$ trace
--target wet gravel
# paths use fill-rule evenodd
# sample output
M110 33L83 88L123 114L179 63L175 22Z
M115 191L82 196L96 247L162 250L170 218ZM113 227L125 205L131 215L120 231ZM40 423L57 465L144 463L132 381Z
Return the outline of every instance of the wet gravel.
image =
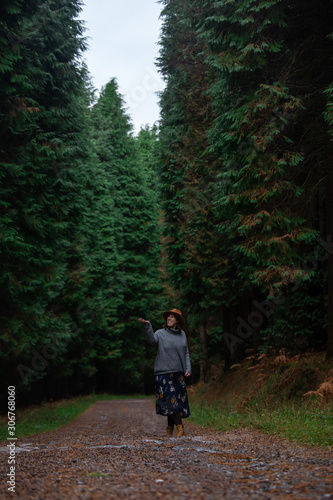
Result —
M1 472L0 499L12 498L45 500L66 499L154 499L158 498L171 499L286 499L333 499L333 456L330 450L301 446L249 429L243 429L224 432L202 429L184 420L186 436L181 438L165 437L166 417L156 416L152 399L99 401L73 422L56 431L18 439L15 448L15 493L9 492L6 483L9 470L7 443L0 443Z

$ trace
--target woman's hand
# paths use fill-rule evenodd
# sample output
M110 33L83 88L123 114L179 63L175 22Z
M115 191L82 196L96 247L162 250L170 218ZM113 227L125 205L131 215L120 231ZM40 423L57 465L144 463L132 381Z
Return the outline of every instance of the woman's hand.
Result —
M189 371L188 373L187 371L185 374L185 377L189 377L190 375Z
M142 323L144 324L148 323L148 321L142 318L137 319Z

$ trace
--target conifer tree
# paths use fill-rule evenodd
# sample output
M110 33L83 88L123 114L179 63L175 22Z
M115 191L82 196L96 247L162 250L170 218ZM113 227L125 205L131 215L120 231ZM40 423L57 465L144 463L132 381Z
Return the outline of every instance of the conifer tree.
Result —
M216 79L210 90L217 118L210 134L211 150L223 160L215 195L217 214L224 220L219 229L229 238L230 248L228 254L233 259L233 267L252 296L270 293L272 298L278 289L287 295L289 289L308 287L307 281L313 281L313 294L318 280L316 270L306 268L306 262L315 254L322 225L315 220L323 215L312 208L316 202L320 206L329 150L323 116L325 105L323 92L330 79L329 61L330 51L327 35L332 17L332 2L325 2L319 16L312 2L225 2L199 2L195 3L205 7L200 30L208 46L206 61L216 70Z
M81 133L82 108L78 104L76 97L80 92L82 80L78 60L84 47L82 23L77 19L80 8L78 1L17 1L1 3L1 36L3 49L0 58L1 137L0 142L1 166L0 195L1 203L1 241L0 302L2 357L1 368L19 388L28 373L34 378L42 377L55 361L51 355L38 362L45 346L56 346L58 362L71 334L70 321L67 313L59 307L62 293L66 286L69 263L84 200L81 187L80 166L83 160L85 141ZM17 371L21 367L20 377Z
M328 240L327 264L328 272L328 322L327 335L328 339L327 346L327 359L333 359L333 252L332 248L333 228L333 176L332 171L328 169L326 179L325 177L326 187L326 210L327 216L326 229L326 233ZM333 81L331 81L325 91L327 98L327 106L324 115L328 125L328 129L332 144L333 140ZM331 33L329 38L333 41L333 33Z
M223 241L215 230L216 221L212 203L213 187L218 166L215 158L208 152L207 133L215 117L211 107L211 101L207 91L213 78L213 72L204 61L205 44L197 35L195 28L199 12L192 2L181 2L175 0L166 2L162 15L164 19L161 41L160 69L167 82L166 88L161 97L161 175L164 215L164 247L166 275L175 291L175 298L187 312L189 316L189 323L193 328L193 347L200 361L200 375L204 380L206 369L207 343L205 332L206 320L220 322L221 318L220 312L224 290L223 284L227 274L228 264L223 254Z
M330 149L323 117L325 106L324 90L331 81L330 46L327 37L332 16L332 4L327 0L318 17L312 2L295 2L211 1L180 2L176 0L164 0L164 23L162 31L160 67L168 85L161 99L162 117L160 138L163 164L161 175L165 210L164 227L169 275L185 307L190 309L190 303L197 305L197 319L202 313L199 308L205 303L205 318L212 318L217 310L223 309L223 324L227 363L232 363L248 344L257 348L261 341L258 335L261 327L273 334L269 341L275 344L274 325L278 325L278 315L266 315L264 323L241 332L244 321L259 314L255 304L262 300L277 300L278 293L294 297L282 307L288 317L305 295L313 296L310 308L317 311L307 322L308 336L319 342L322 337L317 320L323 312L314 294L326 294L320 280L325 274L322 257L317 252L318 241L327 237L323 228L323 200L330 196L323 194L323 182L327 178ZM318 269L309 269L307 262L317 256ZM291 328L284 338L287 344L293 333ZM191 206L191 196L201 202ZM190 102L194 95L199 110ZM200 82L195 78L198 67L201 77ZM198 123L205 112L207 118Z
M91 241L91 258L97 261L90 265L92 272L92 290L95 296L93 310L95 307L104 309L104 323L100 325L93 324L96 354L100 362L100 373L112 378L114 391L120 387L124 388L135 387L142 383L143 369L142 360L145 349L145 344L137 318L152 311L155 302L156 288L156 276L158 261L158 234L157 229L158 217L154 186L148 184L148 170L144 165L140 156L136 141L132 134L132 126L124 110L123 100L118 91L116 79L111 79L103 89L97 102L92 111L94 147L98 158L99 179L95 195L98 201L98 215L94 227L99 239Z

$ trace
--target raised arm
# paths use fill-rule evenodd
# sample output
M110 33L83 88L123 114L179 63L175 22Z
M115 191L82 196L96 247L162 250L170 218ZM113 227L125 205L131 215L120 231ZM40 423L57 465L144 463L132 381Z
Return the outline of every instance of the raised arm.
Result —
M138 319L141 323L146 324L148 323L148 320L142 319L144 318L140 318Z
M139 318L139 321L144 324L146 332L147 339L149 343L153 344L157 344L158 342L158 336L154 332L151 324L149 321L142 318Z

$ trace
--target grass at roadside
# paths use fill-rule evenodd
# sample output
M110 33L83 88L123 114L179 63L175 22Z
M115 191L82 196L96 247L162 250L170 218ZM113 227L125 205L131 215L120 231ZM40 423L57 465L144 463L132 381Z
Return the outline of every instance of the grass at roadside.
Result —
M191 422L198 425L219 430L230 430L238 428L251 427L270 434L274 434L302 444L315 445L325 447L333 447L333 403L321 407L317 402L281 403L270 406L256 402L251 403L241 410L225 406L221 401L216 403L200 402L196 397L194 401L190 399L191 413ZM57 429L73 420L91 406L96 401L101 400L126 399L130 396L114 396L105 394L93 395L86 396L37 405L16 411L16 437L22 437ZM8 438L7 418L3 415L0 419L0 441L4 441Z
M280 403L280 405L274 407L260 406L257 404L251 405L241 410L235 410L221 405L221 403L201 403L195 402L191 404L191 422L204 427L210 427L219 430L230 430L242 427L250 427L255 428L270 434L274 434L302 444L311 445L316 445L324 447L333 447L333 404L320 407L315 402L311 404L304 402L296 405L295 403Z
M125 399L131 396L114 396L105 394L99 395L94 394L55 402L42 403L42 404L16 410L16 430L15 437L21 437L54 430L70 422L87 409L96 401L101 400ZM6 416L0 416L0 441L5 441L8 436L8 424ZM147 397L145 396L139 396L135 395L130 397Z

